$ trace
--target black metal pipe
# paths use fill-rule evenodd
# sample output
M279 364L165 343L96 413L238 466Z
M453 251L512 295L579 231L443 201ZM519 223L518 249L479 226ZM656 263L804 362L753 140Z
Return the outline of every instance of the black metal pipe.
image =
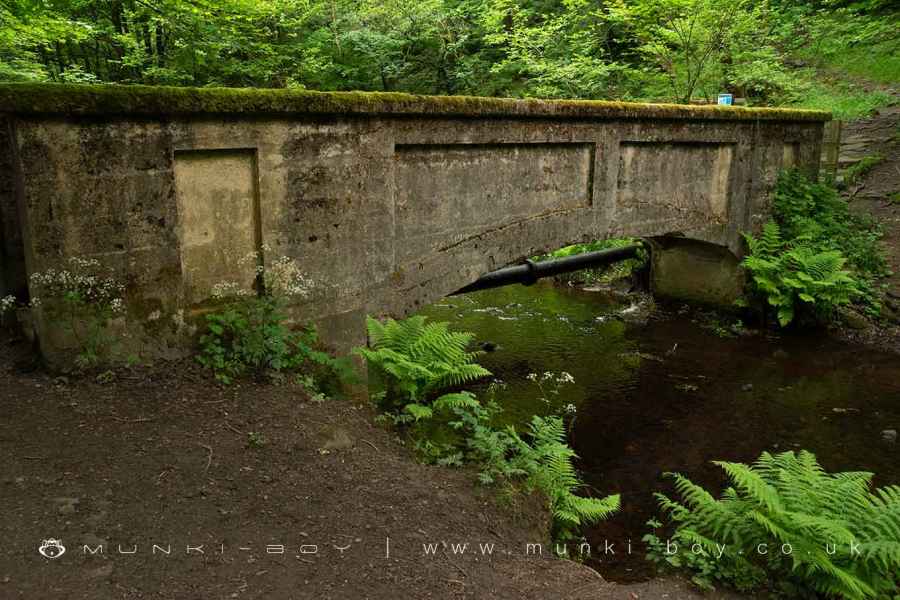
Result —
M616 248L591 252L556 259L537 262L530 260L526 260L525 264L505 268L485 274L474 282L458 290L450 295L456 295L518 283L525 285L533 285L538 279L597 266L606 265L637 257L639 251L643 246L638 244Z

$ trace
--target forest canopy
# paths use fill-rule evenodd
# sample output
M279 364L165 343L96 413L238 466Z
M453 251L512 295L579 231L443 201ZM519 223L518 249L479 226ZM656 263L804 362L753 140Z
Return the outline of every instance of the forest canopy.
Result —
M718 92L730 92L754 104L789 104L818 93L816 75L836 64L873 62L865 74L894 80L898 71L897 13L889 0L846 2L829 0L173 0L1 0L0 5L0 80L147 84L189 86L293 87L320 90L363 90L488 96L688 101L714 98Z

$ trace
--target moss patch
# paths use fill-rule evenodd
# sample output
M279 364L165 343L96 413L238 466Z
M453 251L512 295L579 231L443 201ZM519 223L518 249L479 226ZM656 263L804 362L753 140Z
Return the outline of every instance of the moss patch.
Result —
M495 116L573 118L602 118L807 121L828 121L831 113L809 110L656 104L579 100L524 100L463 96L422 96L399 93L352 92L317 92L301 90L239 88L198 88L104 85L82 85L11 83L0 85L0 113L78 115L106 115L111 114L162 115L231 113L244 114L303 113L326 114L409 114L463 116Z

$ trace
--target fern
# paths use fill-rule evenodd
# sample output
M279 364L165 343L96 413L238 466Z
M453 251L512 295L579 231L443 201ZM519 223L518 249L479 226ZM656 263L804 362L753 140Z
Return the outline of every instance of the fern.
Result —
M427 323L424 316L414 316L401 321L389 319L383 323L371 318L366 319L370 348L359 348L354 351L365 358L370 366L380 374L388 387L387 398L395 410L399 409L417 421L431 417L434 411L427 406L434 392L464 384L490 375L489 371L475 362L481 353L468 350L474 334L450 331L446 322ZM434 401L434 409L449 409L475 399L456 394L443 396ZM422 405L427 411L409 405Z
M799 308L814 307L809 310L821 317L830 315L836 307L847 304L859 293L858 282L845 267L846 259L838 250L819 251L807 245L805 240L795 239L791 243L782 239L779 226L772 221L765 225L759 238L744 234L750 251L741 264L750 272L755 289L775 311L780 325L785 326L792 322Z
M566 539L572 536L575 530L584 525L590 525L608 517L617 511L620 505L620 495L613 495L602 498L578 496L575 492L584 486L572 462L578 456L568 444L566 430L562 419L558 417L544 417L534 416L530 425L530 443L517 436L518 456L515 461L520 470L528 474L528 483L543 493L548 499L558 538Z
M825 595L851 599L890 598L900 585L900 487L892 486L870 491L871 473L828 473L818 463L812 453L802 451L777 454L763 453L752 466L739 463L714 462L725 471L733 485L717 499L681 475L670 474L683 501L676 502L661 494L657 495L660 505L675 526L677 538L683 540L714 540L731 548L717 567L721 579L732 580L740 574L767 572L777 586L787 589L811 589ZM757 550L760 544L776 548L788 543L793 551L788 555L774 551L763 556Z
M445 393L434 398L440 390L456 387L491 374L475 362L482 353L468 351L474 334L449 331L447 322L429 323L420 315L401 321L387 319L384 323L368 318L367 323L370 347L355 349L382 377L388 385L386 396L392 404L394 423L417 423L431 419L440 413L452 415L448 424L463 441L465 452L461 452L458 445L428 439L420 440L417 445L433 462L458 464L464 458L481 464L480 481L490 484L498 479L525 478L530 487L538 489L547 497L558 538L568 538L582 525L594 523L609 516L619 508L619 495L595 498L576 495L583 485L574 465L575 453L569 445L563 419L556 417L533 417L525 439L511 427L499 428L490 422L502 410L492 401L483 405L468 391Z
M798 171L785 171L780 176L775 190L772 214L773 220L765 224L758 238L745 233L748 253L742 264L749 272L753 290L776 315L779 323L784 326L794 321L798 315L820 320L832 319L837 307L853 303L872 316L877 316L880 306L873 282L888 274L887 264L878 244L881 233L872 222L850 213L847 205L830 186L809 181Z

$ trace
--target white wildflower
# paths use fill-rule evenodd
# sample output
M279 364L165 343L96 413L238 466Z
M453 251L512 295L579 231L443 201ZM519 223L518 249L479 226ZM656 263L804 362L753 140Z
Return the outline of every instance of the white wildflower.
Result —
M566 383L574 383L574 377L569 373L565 371L562 371L557 378L557 383L561 384Z
M267 291L275 295L285 296L304 297L308 296L312 290L314 284L302 272L297 261L283 255L265 267L264 274L264 282Z
M12 295L10 295L0 298L0 317L7 312L12 310L16 307L17 303L16 297Z
M577 411L577 407L573 404L570 403L566 405L565 409L564 409L567 414L575 414Z
M234 281L227 281L214 284L211 293L212 297L216 299L222 299L230 297L246 297L252 295L254 291Z

